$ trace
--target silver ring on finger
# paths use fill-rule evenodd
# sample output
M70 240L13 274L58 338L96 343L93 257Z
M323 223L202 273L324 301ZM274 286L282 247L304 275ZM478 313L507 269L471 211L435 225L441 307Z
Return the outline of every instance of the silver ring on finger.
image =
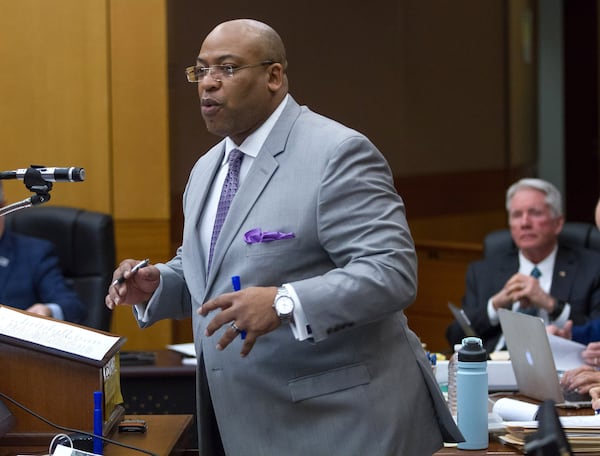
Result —
M242 330L236 326L235 322L232 322L230 325L230 326L236 333L240 333Z

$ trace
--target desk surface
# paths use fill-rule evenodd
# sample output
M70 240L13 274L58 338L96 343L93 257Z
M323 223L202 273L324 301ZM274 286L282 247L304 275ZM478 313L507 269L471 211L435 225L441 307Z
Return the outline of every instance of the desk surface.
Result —
M196 373L196 366L182 363L182 355L174 351L165 349L154 352L147 352L154 355L154 362L143 364L134 365L123 363L120 368L121 378L132 378L141 377L145 378L152 377L187 376L195 377Z
M192 415L137 415L133 418L146 420L148 427L147 433L119 433L116 429L108 438L124 444L143 449L161 456L167 456L180 453L188 447ZM0 446L0 456L13 456L24 453L38 455L47 454L51 438L45 446L33 446L25 447L21 444L17 446ZM128 456L141 453L109 443L104 448L104 456Z
M523 453L517 449L508 445L501 443L495 436L490 435L489 447L484 450L459 450L456 446L446 447L435 453L435 456L441 455L450 456L464 456L469 455L474 456L493 455L497 456L522 455ZM563 408L558 408L557 411L560 416L587 415L594 414L590 408L575 409ZM536 402L520 395L512 393L507 393L507 395L515 399L531 402ZM598 455L598 453L577 453L578 455L585 456ZM501 393L497 393L492 396L498 398L503 396Z
M435 455L444 455L448 456L452 455L457 456L463 456L470 455L474 456L493 455L518 455L522 454L517 449L509 447L497 441L492 438L489 445L488 449L484 450L460 450L455 447L447 447L435 453Z
M120 433L115 430L109 438L124 444L148 450L159 455L170 455L177 451L189 448L189 434L192 417L191 415L136 415L135 419L142 419L146 420L148 428L147 433ZM124 448L110 443L105 446L104 456L123 456L132 454L130 449Z

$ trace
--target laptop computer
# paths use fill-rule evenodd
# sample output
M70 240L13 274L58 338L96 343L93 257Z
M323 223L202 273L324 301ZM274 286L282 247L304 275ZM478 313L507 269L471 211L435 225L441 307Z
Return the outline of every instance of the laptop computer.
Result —
M559 377L543 320L538 317L505 309L499 309L498 315L510 357L518 388L520 394L540 401L551 399L558 405L574 407L582 407L591 405L589 396L565 391L560 384Z
M465 313L463 309L459 308L451 302L449 302L448 307L459 325L466 336L467 337L478 337L476 333L472 327L469 319Z

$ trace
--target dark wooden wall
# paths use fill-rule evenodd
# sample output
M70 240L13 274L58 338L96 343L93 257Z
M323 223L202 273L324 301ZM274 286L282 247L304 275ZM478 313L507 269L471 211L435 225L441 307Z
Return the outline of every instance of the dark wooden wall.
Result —
M416 238L478 242L489 229L504 226L503 205L504 191L514 178L532 172L535 155L533 64L525 64L512 49L520 46L522 13L533 10L532 1L477 0L451 1L396 0L305 2L290 2L283 7L276 1L252 2L232 1L226 5L185 0L168 3L171 158L171 185L173 216L173 242L178 243L181 232L181 197L189 170L199 155L219 139L206 133L200 114L195 87L185 82L183 68L193 63L206 33L223 20L242 17L256 18L272 25L286 42L289 64L290 92L301 103L367 134L386 156L393 170L399 191L404 198ZM469 225L465 227L458 216L471 217Z

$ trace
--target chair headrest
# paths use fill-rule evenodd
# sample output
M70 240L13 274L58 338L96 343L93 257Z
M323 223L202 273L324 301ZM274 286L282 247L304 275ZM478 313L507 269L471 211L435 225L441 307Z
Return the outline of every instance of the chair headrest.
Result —
M589 223L577 222L566 222L563 227L558 239L559 245L580 248L588 248L600 251L600 231L593 225ZM502 229L490 233L484 238L483 247L483 257L495 256L499 254L517 250L516 246L513 241L509 229Z
M70 277L86 276L101 273L114 267L115 263L113 219L111 215L77 208L56 206L40 206L12 213L5 216L7 228L16 232L49 240L55 245L64 275Z

